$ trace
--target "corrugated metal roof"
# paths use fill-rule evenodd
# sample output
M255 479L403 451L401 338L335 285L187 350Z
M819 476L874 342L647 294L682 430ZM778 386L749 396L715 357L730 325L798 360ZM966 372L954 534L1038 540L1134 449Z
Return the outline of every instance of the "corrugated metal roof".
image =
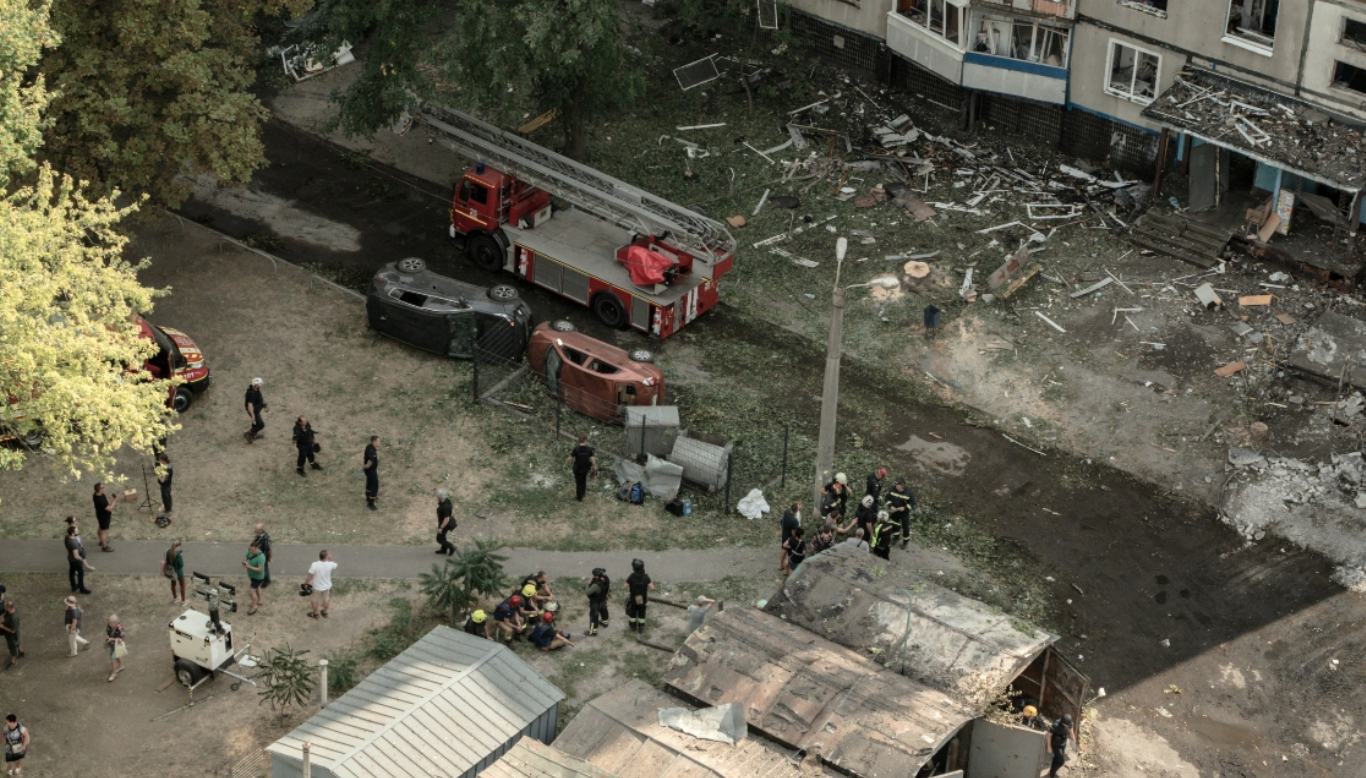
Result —
M712 615L701 629L691 634L665 673L664 680L671 688L708 706L736 702L745 706L748 725L794 749L819 750L820 758L847 773L865 778L912 776L974 715L970 706L937 689L933 689L770 614L748 607Z
M459 776L502 746L565 696L505 646L439 625L409 648L365 678L361 683L267 748L271 754L299 761L303 742L312 743L312 763L326 768L340 778L406 778Z
M1058 637L1009 616L869 554L838 547L806 559L764 609L841 645L861 652L875 649L888 666L978 706L999 693Z
M747 738L734 745L697 738L658 724L659 708L681 707L680 701L636 679L614 691L590 701L555 740L556 747L567 754L583 758L621 778L808 778L834 775L821 765L810 766L804 771L799 762L789 759L790 752L755 738Z
M557 749L530 738L523 738L494 763L480 773L480 778L619 778L613 774L585 760L570 756Z

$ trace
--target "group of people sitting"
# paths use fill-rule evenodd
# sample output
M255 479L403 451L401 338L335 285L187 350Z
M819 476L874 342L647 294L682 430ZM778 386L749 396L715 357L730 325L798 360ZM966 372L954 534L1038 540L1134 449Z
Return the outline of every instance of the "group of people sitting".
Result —
M560 605L550 588L545 571L540 571L521 580L511 595L494 607L491 615L483 609L476 609L467 618L463 628L466 633L487 639L506 643L526 639L539 650L550 651L573 645L569 634L558 630L554 621Z

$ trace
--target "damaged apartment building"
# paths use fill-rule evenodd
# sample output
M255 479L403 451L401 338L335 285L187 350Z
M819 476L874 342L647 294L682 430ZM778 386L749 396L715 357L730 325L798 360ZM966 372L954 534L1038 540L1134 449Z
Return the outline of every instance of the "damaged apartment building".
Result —
M1228 205L1228 233L1257 232L1274 212L1280 212L1273 232L1284 237L1292 228L1291 210L1298 206L1334 228L1318 242L1333 244L1348 267L1362 210L1361 193L1366 171L1360 128L1366 125L1366 2L1359 0L837 0L790 0L793 32L834 63L961 113L964 128L1013 133L1057 147L1062 152L1149 177L1161 170L1190 179L1168 189L1194 212Z

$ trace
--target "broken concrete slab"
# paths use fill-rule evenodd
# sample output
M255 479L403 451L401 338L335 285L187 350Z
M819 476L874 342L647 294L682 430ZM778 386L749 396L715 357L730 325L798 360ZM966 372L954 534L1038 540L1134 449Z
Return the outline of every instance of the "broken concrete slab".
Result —
M1256 464L1265 464L1265 459L1262 454L1254 450L1238 447L1230 447L1228 454L1228 462L1235 467L1244 467Z
M1326 311L1298 339L1286 361L1287 366L1305 376L1333 386L1344 384L1360 389L1366 389L1366 322L1331 311Z
M1194 293L1197 298L1206 309L1212 310L1222 305L1222 300L1210 283L1207 282L1195 288Z

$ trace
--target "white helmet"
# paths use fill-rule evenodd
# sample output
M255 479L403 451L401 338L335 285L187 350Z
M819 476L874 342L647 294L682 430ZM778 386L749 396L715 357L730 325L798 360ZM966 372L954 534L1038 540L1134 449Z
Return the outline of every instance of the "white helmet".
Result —
M878 520L889 520L890 516L887 511L879 511L877 515Z
M845 473L837 473L834 480L842 485L847 485L847 477Z
M449 498L449 493L445 488L437 490L436 494L440 500L445 500Z
M871 507L874 503L874 499L872 495L867 495L861 499L861 503L863 507Z
M250 382L252 386L261 386L264 380L258 377L254 377Z

